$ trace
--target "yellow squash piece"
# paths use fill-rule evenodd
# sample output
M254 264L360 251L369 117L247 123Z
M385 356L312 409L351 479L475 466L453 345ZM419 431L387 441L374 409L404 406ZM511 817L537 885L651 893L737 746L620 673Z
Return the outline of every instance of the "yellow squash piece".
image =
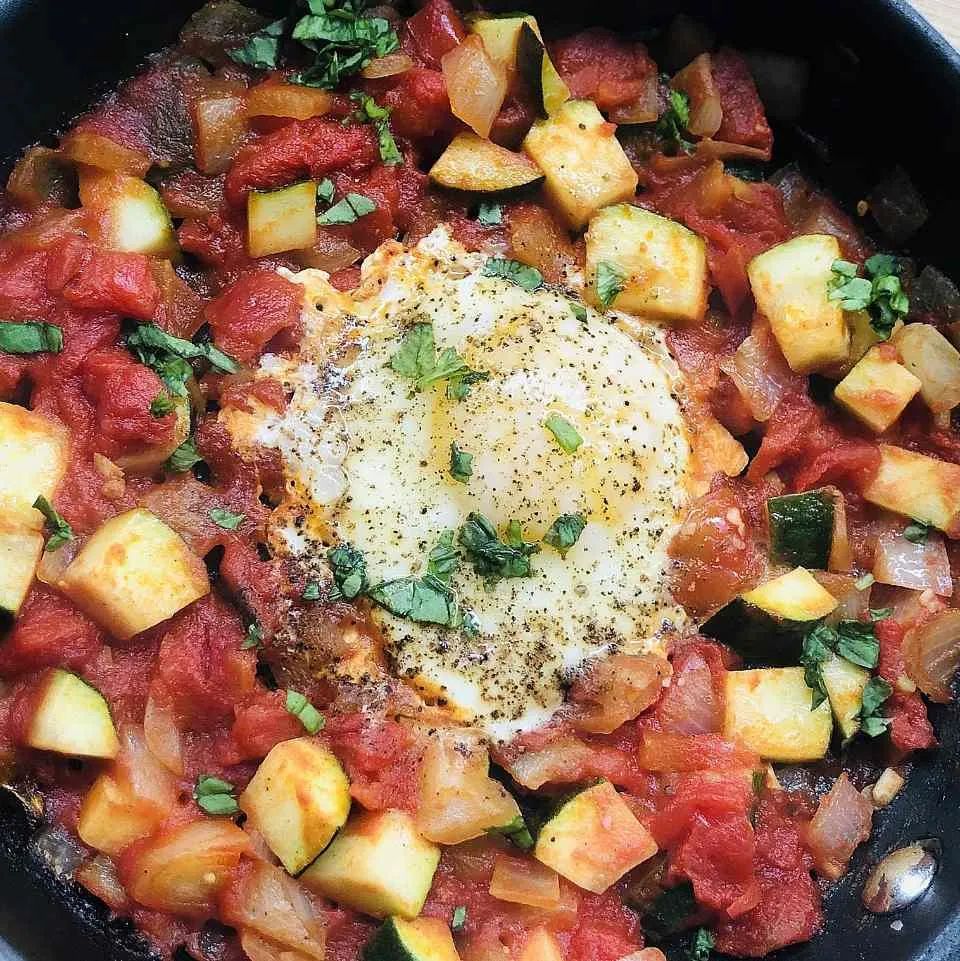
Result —
M109 519L91 536L63 574L58 586L83 611L116 638L125 640L169 618L210 591L209 577L203 561L193 553L179 535L148 510L138 508Z
M262 762L239 800L239 805L290 874L297 874L320 854L347 820L351 802L349 781L338 760L328 748L319 741L304 737L281 742L274 747Z
M306 181L272 191L251 191L248 197L248 251L251 257L259 257L288 251L305 249L315 244L317 235L316 205L317 197L317 182Z
M0 518L0 611L16 616L30 588L44 545L44 538L42 533L17 526L9 527Z
M462 132L455 137L434 164L429 173L431 180L438 185L446 188L483 193L490 193L508 191L538 183L543 180L543 173L526 155L508 150L471 132Z
M828 591L805 568L799 567L741 595L744 601L768 613L790 621L811 621L819 619L832 612L838 605L837 599Z
M593 215L603 207L632 198L636 191L638 177L615 135L614 126L606 121L595 104L588 100L568 100L561 105L553 115L534 124L524 140L523 148L545 174L545 194L572 229L578 230L584 227Z
M850 350L850 331L838 301L829 301L829 284L833 276L831 265L841 256L838 241L834 236L817 234L799 236L769 249L752 260L748 266L748 275L758 308L767 318L789 366L798 373L806 373L830 367L845 360Z
M586 236L586 271L589 297L599 304L596 284L599 265L606 263L622 274L623 289L610 304L613 308L665 322L686 323L700 321L705 313L708 289L706 249L702 239L683 225L630 204L617 204L603 209L592 217Z
M860 722L858 718L862 705L863 692L870 677L870 671L832 653L821 665L821 674L835 720L844 739L850 738L859 730Z
M899 362L896 348L885 344L872 347L835 388L834 399L857 418L877 433L881 433L891 427L921 388L921 381Z
M831 705L826 700L812 711L812 690L805 684L803 667L789 667L727 672L725 682L725 710L723 732L725 737L771 761L790 762L814 761L823 757L828 748L832 730Z

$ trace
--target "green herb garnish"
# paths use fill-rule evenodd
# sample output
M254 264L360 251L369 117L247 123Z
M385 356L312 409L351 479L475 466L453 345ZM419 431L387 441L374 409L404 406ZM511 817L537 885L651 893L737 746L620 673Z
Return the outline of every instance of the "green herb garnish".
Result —
M367 577L366 562L362 552L346 543L327 552L327 562L332 571L335 589L331 594L330 600L352 600L361 594L367 587Z
M898 260L890 254L875 254L863 264L867 277L858 276L858 266L854 263L842 260L835 260L831 267L833 275L828 286L829 300L839 301L842 309L848 311L864 310L868 312L872 328L884 340L889 338L897 322L906 316L909 311L909 300L903 289L899 275L901 269Z
M561 555L565 556L567 552L578 540L586 525L586 518L581 513L569 513L560 515L556 518L544 537L543 541L558 550Z
M237 530L245 518L245 514L241 513L236 513L224 508L212 508L209 512L209 516L216 525L224 529L233 531Z
M451 918L450 927L452 931L457 932L462 930L466 924L467 916L467 910L466 906L461 905L454 908Z
M190 469L196 464L201 462L202 458L197 449L193 436L187 438L170 456L164 464L165 470L174 473L183 473Z
M580 323L586 323L588 319L587 309L581 304L573 300L568 300L568 304L571 312Z
M359 105L358 119L371 123L377 134L379 150L382 162L386 165L399 165L403 159L393 136L389 122L390 108L378 105L373 98L361 91L353 91L350 98Z
M690 961L707 961L716 944L713 936L709 930L701 927L696 932L687 953Z
M623 290L625 285L625 275L619 267L606 261L599 261L596 270L595 290L598 303L604 311L608 309Z
M321 584L317 581L311 580L305 585L301 594L301 598L306 601L311 602L318 601L321 597Z
M254 34L241 46L228 51L228 56L236 62L259 70L271 70L277 68L280 50L281 40L285 32L287 24L286 19L280 19L269 24Z
M557 413L550 413L544 421L544 426L551 432L563 450L568 453L574 453L584 441L582 437L570 422Z
M530 556L540 550L539 545L523 541L519 522L511 520L505 538L501 540L491 522L481 514L472 511L458 533L458 542L464 547L467 557L477 574L485 579L490 587L502 578L527 577L531 574Z
M451 442L450 465L450 473L453 478L461 483L466 484L473 473L473 455L460 449L455 442Z
M257 649L262 646L264 635L263 629L257 621L252 621L247 627L244 639L241 644L241 650Z
M695 144L685 137L690 120L690 108L688 96L681 91L670 89L668 93L668 100L666 109L657 122L656 132L666 147L688 153L693 151Z
M447 380L447 396L460 401L465 398L473 384L489 378L489 373L473 370L453 348L446 348L437 356L432 322L421 322L413 325L406 331L399 348L391 357L390 366L398 374L414 381L417 389L421 390L442 380Z
M319 732L325 725L325 716L313 706L304 695L290 688L286 692L285 708L290 714L298 718L306 731L311 735Z
M916 544L924 544L933 529L931 525L925 523L920 521L914 520L907 526L903 532L904 538L910 542Z
M351 192L327 210L317 215L317 224L325 226L350 224L355 222L361 217L373 212L378 207L372 200L361 194Z
M890 720L877 713L883 704L891 695L893 690L888 682L879 677L871 677L863 690L861 709L857 717L860 722L861 729L868 737L876 737L885 732L890 724Z
M231 816L239 812L239 808L235 795L235 788L231 783L213 776L202 776L197 780L193 796L198 805L205 813L215 816Z
M187 397L186 381L194 373L187 360L206 359L215 370L229 374L237 373L240 369L239 364L211 343L197 344L170 334L153 324L139 324L126 338L126 346L139 360L158 374L171 394L181 397Z
M487 277L504 279L516 284L529 292L535 291L543 285L544 281L542 273L537 269L514 260L498 257L494 257L487 260L482 269L482 275Z
M40 353L60 353L63 348L63 335L61 327L40 322L0 322L0 352L9 354L24 355Z
M500 204L492 202L481 202L477 214L477 220L481 225L489 227L500 225L503 219L502 214L502 208Z
M156 418L160 418L172 412L175 408L175 404L171 398L163 394L158 394L151 402L149 410L152 416Z
M804 639L800 663L805 669L805 681L813 692L811 711L816 709L828 697L822 675L822 664L834 653L857 665L867 668L875 668L879 659L879 643L875 635L874 623L843 619L835 628L821 624L812 629Z
M73 532L70 525L53 507L45 497L39 495L31 505L45 517L45 529L49 535L44 548L45 552L52 553L61 548L64 544L73 539Z
M324 178L318 183L317 190L317 198L324 203L329 205L333 200L335 193L335 186L329 178Z

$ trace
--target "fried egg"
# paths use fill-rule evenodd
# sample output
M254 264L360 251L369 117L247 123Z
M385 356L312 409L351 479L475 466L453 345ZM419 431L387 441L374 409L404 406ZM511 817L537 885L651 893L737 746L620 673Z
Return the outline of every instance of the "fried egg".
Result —
M430 702L499 741L545 724L561 707L570 681L593 659L615 652L663 651L665 633L682 625L684 613L666 591L667 545L688 499L691 450L678 392L680 379L657 327L573 307L567 292L545 286L532 291L506 278L484 275L485 255L468 253L441 226L412 249L388 241L364 262L360 287L342 294L316 269L286 275L305 287L304 339L296 357L265 356L259 374L281 380L292 398L282 416L264 409L229 421L237 445L258 444L280 450L287 492L271 523L271 547L303 567L305 576L330 578L326 552L346 543L363 553L369 585L424 575L429 552L445 531L458 532L472 513L484 516L503 538L511 521L519 523L524 540L540 546L530 559L530 575L492 581L478 575L465 548L449 584L466 624L452 627L409 620L374 604L370 613L382 632L392 669ZM445 381L419 388L390 365L413 325L431 323L437 354L450 348L482 375L461 400L448 395ZM563 553L542 541L558 516L578 513L587 522L575 544ZM583 441L568 451L545 424L557 414ZM472 456L472 474L459 480L450 473L452 445Z

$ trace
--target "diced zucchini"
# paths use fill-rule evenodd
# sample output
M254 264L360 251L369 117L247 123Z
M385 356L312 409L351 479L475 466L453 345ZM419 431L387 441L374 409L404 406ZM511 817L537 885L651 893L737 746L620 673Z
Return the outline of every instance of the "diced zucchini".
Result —
M776 664L797 663L802 647L803 638L813 625L836 608L839 603L805 568L799 567L736 598L710 618L701 628L702 632L724 642L746 658Z
M904 366L899 363L896 349L886 343L872 347L835 388L834 399L858 419L877 433L882 433L892 425L921 388L921 381Z
M127 788L123 786L110 774L104 773L97 778L85 797L78 816L77 832L81 840L90 847L115 857L133 842L154 832L164 818L164 813L154 805L137 797Z
M571 96L571 91L557 70L548 54L544 51L541 70L541 92L544 109L548 116L554 115Z
M800 667L787 667L727 672L725 684L725 709L723 733L725 737L771 761L798 762L817 760L824 756L828 748L832 730L831 706L825 701L811 711L812 694L804 679L804 669Z
M69 451L69 440L63 428L41 415L14 404L0 403L0 516L8 527L39 531L44 525L43 515L32 506L38 496L51 500L66 470Z
M543 173L526 155L513 152L471 132L464 132L457 135L431 168L429 175L433 182L443 187L460 190L489 193L509 191L539 183L543 180Z
M32 715L26 727L25 743L32 748L72 756L112 759L119 753L119 742L108 705L102 694L78 676L61 669L52 669L42 682Z
M104 245L114 250L170 258L176 257L180 252L171 218L158 192L143 180L125 174L87 168L80 173L80 197L83 206L99 213L99 238Z
M623 203L607 207L591 218L586 237L586 271L589 296L598 303L596 284L598 266L605 262L623 275L623 289L611 303L614 308L668 322L695 322L701 320L705 311L708 290L706 248L703 240L681 224L630 204Z
M863 309L858 311L845 311L844 314L850 335L850 345L847 357L837 364L822 368L819 372L830 379L839 380L843 378L866 353L872 347L884 340L873 327L869 313Z
M90 617L118 639L125 640L169 618L210 591L209 577L203 561L193 553L179 535L148 510L137 508L114 517L104 523L87 541L63 574L57 587Z
M247 210L248 222L248 251L251 257L260 257L288 251L305 249L315 244L317 233L316 205L317 197L317 182L306 181L268 192L251 191L248 196Z
M893 342L900 353L901 363L920 380L920 394L932 412L940 413L951 410L960 403L960 353L932 324L912 323L904 326L893 335Z
M460 961L449 926L442 920L435 918L421 918L411 921L390 917L378 929L362 950L363 961Z
M836 722L844 739L850 738L859 730L860 724L858 717L862 706L863 691L870 677L868 670L832 653L821 665L822 678Z
M890 445L880 445L880 469L862 493L867 501L891 511L936 527L951 537L960 537L960 466Z
M822 570L827 570L831 552L834 527L836 495L833 491L822 489L797 494L785 495L768 499L767 506L771 559L775 562Z
M173 397L175 420L174 429L169 441L163 444L156 444L145 447L141 450L130 451L117 457L116 464L125 474L144 475L154 474L187 439L191 428L191 411L189 397Z
M351 802L349 781L335 755L320 742L305 737L278 743L262 762L238 802L290 875L298 873L320 854L347 820Z
M548 116L556 112L563 103L570 98L570 91L552 63L538 30L527 22L523 22L520 28L519 39L517 47L517 69L524 78L536 102L542 104L543 110Z
M838 302L829 300L829 283L833 275L830 267L841 256L838 241L831 235L803 235L773 247L753 259L747 269L752 289L759 311L766 316L789 366L798 373L807 373L842 362L849 355L850 332Z
M338 903L375 917L383 918L394 915L407 919L418 917L429 892L440 857L440 848L419 835L411 815L399 810L387 810L379 813L364 813L353 817L325 850L302 875L301 880L309 888Z
M545 174L545 194L573 230L584 228L594 213L607 205L631 199L635 194L638 178L615 134L613 125L607 123L594 103L587 100L567 100L548 118L535 123L524 140L523 148Z
M656 842L609 782L602 781L567 799L541 827L533 853L534 857L576 885L595 893L603 893L627 872L658 852Z
M533 32L535 37L539 37L539 29L535 17L529 14L513 13L508 15L498 16L481 15L470 19L469 27L471 32L480 36L489 57L512 71L517 67L518 49L522 28L526 23Z
M30 588L44 545L44 538L42 533L17 527L11 529L4 526L0 519L0 611L16 616Z
M527 938L519 957L519 961L564 961L564 956L557 941L546 928L541 927L534 930Z

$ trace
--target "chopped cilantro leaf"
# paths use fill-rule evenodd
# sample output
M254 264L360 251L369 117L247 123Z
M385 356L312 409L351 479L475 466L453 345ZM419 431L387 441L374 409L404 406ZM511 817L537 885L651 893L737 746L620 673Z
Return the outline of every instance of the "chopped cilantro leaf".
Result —
M805 670L805 682L812 691L811 710L815 710L828 698L822 674L822 663L830 657L837 643L836 632L824 625L818 625L805 636L800 661Z
M447 396L460 401L466 397L472 384L489 378L489 374L474 370L451 348L447 348L437 357L432 323L421 323L413 324L406 332L399 348L390 359L390 366L395 372L414 381L419 391L441 380L447 380Z
M361 194L351 192L327 210L317 216L317 223L321 225L341 225L354 223L361 217L366 215L377 209L377 205L367 197Z
M310 734L317 734L325 725L325 716L313 706L304 695L292 689L287 689L286 694L285 707L290 714L298 718L306 731Z
M399 165L403 159L393 136L389 122L390 108L378 105L373 98L361 91L352 91L351 98L359 105L358 118L362 121L366 121L372 124L377 134L379 150L382 162L386 165Z
M330 204L335 194L335 186L329 178L324 178L318 183L317 190L317 196L319 200L326 204Z
M687 953L690 961L707 961L715 945L715 941L713 936L709 930L701 927L697 931L694 936L689 949Z
M245 518L244 513L236 513L224 508L212 508L209 512L210 519L218 526L226 530L236 531Z
M581 513L566 513L558 516L554 521L542 540L559 551L560 555L565 556L567 552L578 540L586 525L586 519Z
M196 783L193 796L198 805L204 812L213 816L230 816L239 812L239 808L235 795L235 787L229 782L213 776L201 776Z
M885 608L875 609L869 609L869 615L872 621L876 622L884 620L890 617L893 613L893 609L889 607Z
M671 89L668 93L667 107L659 119L656 126L656 133L664 142L664 146L673 151L692 152L695 146L686 136L690 119L690 108L688 96L683 92Z
M821 669L823 662L835 653L853 663L866 668L875 668L879 658L879 643L875 635L874 623L851 620L841 620L835 628L822 624L817 625L805 636L800 662L805 669L805 681L813 692L812 710L816 709L827 697Z
M467 910L466 906L461 905L454 908L451 918L450 925L451 930L455 932L461 931L465 926L467 918Z
M306 601L311 602L319 600L321 596L321 587L318 581L312 580L305 585L301 594L301 598Z
M74 537L71 526L53 507L45 497L39 495L31 505L44 516L45 520L44 526L49 535L44 550L49 553L53 553L59 549Z
M24 355L40 353L60 353L63 348L63 335L61 327L40 322L0 322L0 352L9 354Z
M503 219L502 214L502 208L500 204L492 202L481 202L478 209L477 218L478 222L482 225L488 227L496 226L501 224Z
M932 530L932 526L920 521L914 520L907 526L903 532L905 539L914 544L924 544Z
M494 257L487 260L482 269L482 275L487 277L504 279L516 284L529 292L537 291L545 282L540 271L535 268L510 259Z
M450 469L450 473L453 478L461 483L466 484L473 473L473 455L460 449L455 442L451 442Z
M149 410L153 417L158 418L165 416L170 413L175 409L175 405L172 399L168 396L163 394L158 394L151 402Z
M367 588L367 574L365 558L360 551L347 544L330 550L327 555L327 561L332 571L335 586L335 590L331 595L331 600L343 599L352 600L361 594Z
M242 46L227 51L229 58L240 64L263 70L277 69L281 40L286 30L287 22L284 18L273 22L250 36Z
M852 663L871 669L877 665L879 654L879 643L876 637L873 623L850 620L842 620L837 627L837 653Z
M262 628L257 621L253 621L247 627L244 639L241 644L241 650L255 649L261 647L264 638L264 634Z
M187 397L186 382L194 373L188 361L196 359L206 359L215 370L228 374L237 373L241 365L210 343L195 344L191 341L173 336L154 324L139 324L126 338L126 345L139 361L154 370L172 395L182 397Z
M573 315L581 323L586 323L588 319L587 309L581 304L573 300L568 300L568 304Z
M623 271L617 266L606 261L601 261L597 263L595 288L597 300L602 309L605 310L610 307L624 288L625 278Z
M522 538L519 522L511 521L506 537L501 540L491 522L481 514L472 511L458 533L458 541L465 549L467 558L478 575L483 577L490 587L502 578L526 577L531 575L530 556L540 550L539 545L525 542Z
M406 577L384 582L369 589L368 594L371 600L395 615L420 623L428 623L453 627L462 625L462 615L452 592L442 581L430 574L422 578Z
M909 300L903 289L899 275L901 267L896 258L888 254L877 254L867 259L864 266L867 277L858 276L858 266L854 263L842 260L835 260L831 267L833 275L828 286L829 300L840 301L841 309L849 311L867 311L874 331L883 339L889 338L897 322L906 316L909 311Z
M427 573L444 584L448 584L453 574L456 570L461 556L459 551L453 546L454 530L445 530L428 556L428 562Z
M563 450L568 453L573 453L582 445L583 439L573 425L559 414L551 412L544 421L544 426L551 432Z

